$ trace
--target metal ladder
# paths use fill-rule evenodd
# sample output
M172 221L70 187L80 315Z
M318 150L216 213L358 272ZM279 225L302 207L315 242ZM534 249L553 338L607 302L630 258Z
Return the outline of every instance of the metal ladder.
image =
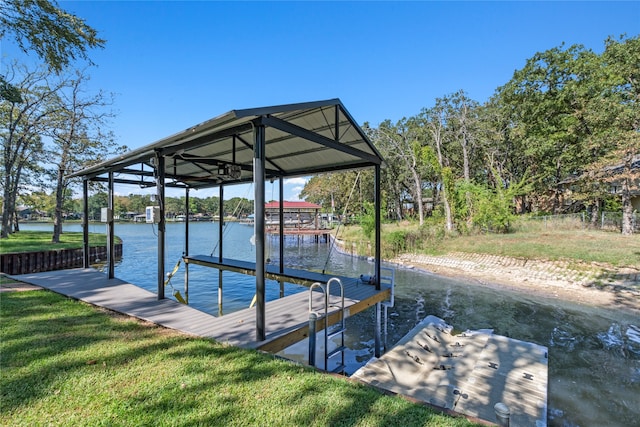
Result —
M338 373L344 372L345 366L345 359L344 352L346 348L344 340L344 334L346 330L345 320L344 297L344 288L340 279L334 277L327 281L326 288L321 283L317 282L312 285L309 290L309 365L316 366L315 358L316 348L316 323L320 316L324 318L324 370L329 371L328 366L329 360L338 355L342 356L340 362L331 372ZM320 309L321 314L313 310L313 292L315 288L321 289L324 297L324 307ZM339 305L331 302L332 297L330 292L332 283L336 283L340 286ZM340 320L334 325L329 326L329 313L331 308L335 308L339 309ZM335 337L340 337L340 341L337 347L329 352L329 340Z

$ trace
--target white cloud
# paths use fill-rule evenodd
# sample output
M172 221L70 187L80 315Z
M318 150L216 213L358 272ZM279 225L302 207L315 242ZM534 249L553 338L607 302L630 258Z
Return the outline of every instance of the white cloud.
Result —
M285 179L284 184L287 185L294 185L303 186L307 183L308 179L304 177L295 177L297 178L293 178Z
M303 188L303 186L296 186L292 188L291 188L289 193L291 196L286 200L291 201L301 201L300 194Z

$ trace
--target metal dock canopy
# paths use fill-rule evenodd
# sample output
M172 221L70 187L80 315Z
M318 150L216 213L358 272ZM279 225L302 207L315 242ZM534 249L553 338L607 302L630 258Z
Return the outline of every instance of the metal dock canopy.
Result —
M154 175L156 155L164 157L164 177L170 181L165 185L198 188L252 181L254 153L256 149L256 139L253 133L259 128L264 128L265 160L265 179L274 179L283 176L297 176L380 165L382 158L338 98L322 101L258 108L233 110L151 144L70 175L91 179L110 172L117 172L119 176L113 182L155 187Z
M114 234L114 183L157 188L157 215L155 209L151 210L158 223L158 248L157 293L158 299L164 299L165 261L165 217L164 204L166 187L185 188L185 230L186 242L185 255L188 256L189 189L220 187L220 211L224 212L224 185L252 182L254 187L256 252L255 266L256 286L256 340L265 340L265 277L266 273L265 240L265 181L279 180L279 223L284 224L283 204L283 182L286 177L306 176L324 172L369 168L374 168L375 254L374 277L380 278L380 171L382 158L339 99L257 108L234 110L151 144L69 175L83 178L84 208L84 268L89 267L88 250L88 181L107 182L109 191L107 212L108 248L113 248ZM113 279L115 262L112 249L108 254L108 277ZM283 258L284 231L280 226L280 273L284 271ZM382 289L377 279L376 290ZM221 247L219 257L223 257Z

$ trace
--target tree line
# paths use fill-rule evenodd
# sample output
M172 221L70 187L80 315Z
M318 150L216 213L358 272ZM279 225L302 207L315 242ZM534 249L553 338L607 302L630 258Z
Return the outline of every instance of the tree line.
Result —
M153 201L150 195L130 194L126 196L114 195L114 216L123 219L135 214L144 214L147 206L156 206L157 202ZM25 205L44 213L50 217L54 216L56 200L55 194L39 191L35 191L22 196L20 201ZM220 210L219 197L215 196L201 198L190 196L188 211L190 215L200 214L212 217L220 216ZM232 216L238 218L245 217L254 212L254 202L245 198L235 197L224 201L224 217ZM108 206L108 195L105 190L96 191L88 197L88 220L100 221L101 209ZM166 196L165 201L165 215L170 218L180 215L187 215L186 196L176 197ZM63 205L63 217L79 219L83 214L83 199L67 197Z
M416 115L393 122L387 119L377 126L364 125L364 130L385 159L382 176L384 214L391 219L416 218L422 226L426 217L434 214L440 218L447 232L468 230L472 228L508 231L515 214L534 212L554 214L587 210L595 220L603 208L623 211L623 234L632 234L632 195L638 192L640 171L640 37L625 37L606 39L602 53L597 53L581 45L561 46L536 54L483 104L473 100L463 89L436 99L432 107L424 108ZM300 194L308 200L339 211L370 212L373 188L371 172L351 172L344 174L329 174L313 177Z

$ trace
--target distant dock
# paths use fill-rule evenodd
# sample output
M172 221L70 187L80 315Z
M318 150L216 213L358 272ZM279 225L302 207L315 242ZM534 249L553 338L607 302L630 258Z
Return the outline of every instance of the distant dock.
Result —
M321 239L328 244L330 237L331 233L331 229L302 228L294 227L284 227L283 232L283 236L296 236L300 238L311 236L317 243ZM279 226L268 226L265 231L269 235L275 236L280 234L280 230Z

